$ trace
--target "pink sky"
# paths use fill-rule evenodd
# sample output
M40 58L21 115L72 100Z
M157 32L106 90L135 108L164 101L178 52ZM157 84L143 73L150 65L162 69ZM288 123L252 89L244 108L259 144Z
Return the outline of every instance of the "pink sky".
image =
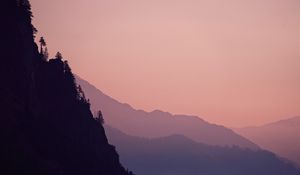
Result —
M126 102L138 109L149 111L159 109L173 113L190 114L197 115L208 121L232 127L238 127L261 124L280 119L286 118L300 114L300 0L142 0L31 0L34 14L34 24L40 31L38 36L43 35L48 43L48 48L52 56L58 50L62 52L64 57L69 60L74 72L95 85L105 93L122 102Z

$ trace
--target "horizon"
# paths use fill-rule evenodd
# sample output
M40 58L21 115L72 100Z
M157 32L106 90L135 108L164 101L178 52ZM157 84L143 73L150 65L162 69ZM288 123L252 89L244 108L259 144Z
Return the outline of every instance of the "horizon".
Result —
M82 80L87 82L90 85L95 88L102 93L110 98L114 100L118 103L125 105L127 105L134 110L138 111L142 111L147 113L151 113L156 111L164 113L168 113L174 116L177 115L194 116L199 118L211 124L215 124L226 127L230 129L236 129L251 128L260 127L284 121L288 120L292 120L300 117L300 115L291 116L284 118L278 120L270 121L269 122L256 125L251 125L240 127L236 127L226 126L219 123L214 123L209 121L202 117L201 116L184 113L173 113L169 111L165 111L161 109L155 109L147 111L147 110L137 108L134 106L128 103L121 101L116 98L111 96L105 92L104 92L99 88L95 86L95 85L80 76L80 75L74 74ZM95 112L94 110L93 112Z
M194 175L203 174L218 175L222 174L239 175L300 175L300 76L300 32L300 0L148 0L5 0L1 3L4 10L1 30L2 38L2 62L0 66L2 85L0 134L3 143L0 150L1 159L5 160L0 174L19 175L23 174L38 175L44 174L55 175L99 175Z
M129 104L135 108L147 111L152 111L157 109L175 114L195 115L209 122L231 127L239 127L258 126L300 115L299 105L300 101L300 82L299 78L300 70L300 51L297 47L300 43L300 18L299 1L291 0L286 1L278 0L273 2L244 0L243 3L236 0L225 2L219 0L211 1L206 0L199 2L191 0L187 1L142 1L128 0L128 2L103 0L99 1L92 0L88 2L81 0L76 2L52 0L52 2L32 0L32 7L34 15L33 22L40 31L37 36L45 36L51 56L58 49L72 66L74 72L114 99ZM79 13L67 13L74 10Z

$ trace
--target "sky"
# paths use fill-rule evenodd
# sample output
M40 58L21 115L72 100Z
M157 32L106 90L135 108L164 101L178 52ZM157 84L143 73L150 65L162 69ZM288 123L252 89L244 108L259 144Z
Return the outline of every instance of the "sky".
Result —
M39 31L38 36L45 36L51 57L59 50L70 63L73 72L87 80L108 95L135 108L150 111L158 109L176 114L187 114L196 115L208 121L230 127L240 127L258 125L294 116L300 115L300 0L295 0L31 0L35 26Z

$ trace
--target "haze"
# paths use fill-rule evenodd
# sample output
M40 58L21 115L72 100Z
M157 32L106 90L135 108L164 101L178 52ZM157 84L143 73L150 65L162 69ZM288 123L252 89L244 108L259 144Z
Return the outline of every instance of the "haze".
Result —
M155 0L32 0L35 26L42 32L37 35L46 37L52 57L58 49L69 60L74 72L95 85L109 95L123 102L129 103L136 108L148 111L159 109L173 113L198 115L211 122L233 127L239 127L253 125L258 125L300 114L300 0Z

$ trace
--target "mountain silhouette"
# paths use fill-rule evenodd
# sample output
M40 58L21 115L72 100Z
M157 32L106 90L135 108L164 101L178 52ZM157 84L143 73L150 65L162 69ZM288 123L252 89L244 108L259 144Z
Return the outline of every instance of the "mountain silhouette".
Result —
M0 66L1 92L0 104L1 108L0 127L0 135L1 139L0 154L1 165L0 174L19 175L17 174L36 175L86 175L84 174L95 175L103 174L112 175L122 175L133 174L122 167L114 147L108 143L102 124L95 120L90 110L90 105L79 86L77 86L73 75L71 69L60 53L57 53L56 57L47 61L48 56L45 41L41 39L41 47L40 52L34 41L36 30L31 23L31 19L32 15L29 1L25 0L3 0L1 3L1 26L0 31L1 41L1 62Z
M279 155L297 163L300 165L300 134L299 136L300 130L300 116L297 117L295 117L288 119L282 120L272 123L267 124L262 126L255 127L251 127L236 129L236 133L237 132L256 143L263 148L271 151Z
M299 175L300 171L291 164L279 158L272 153L266 151L260 150L243 149L236 146L230 147L213 146L204 144L198 143L182 135L173 135L165 137L149 139L128 135L105 124L106 133L110 143L116 145L117 150L119 153L122 164L131 169L138 174L143 175L180 175L184 174L189 175L197 175L201 174L210 175L265 175L269 174L274 175Z
M85 92L91 103L91 108L95 111L100 110L104 113L106 123L113 127L118 129L127 134L135 136L152 138L161 137L177 134L183 135L196 141L199 142L211 145L216 145L229 146L236 145L243 147L254 149L258 149L258 146L229 129L219 125L211 124L196 116L179 115L175 115L157 110L151 112L147 112L133 109L130 105L119 102L108 96L92 85L78 76L76 76L77 81Z

